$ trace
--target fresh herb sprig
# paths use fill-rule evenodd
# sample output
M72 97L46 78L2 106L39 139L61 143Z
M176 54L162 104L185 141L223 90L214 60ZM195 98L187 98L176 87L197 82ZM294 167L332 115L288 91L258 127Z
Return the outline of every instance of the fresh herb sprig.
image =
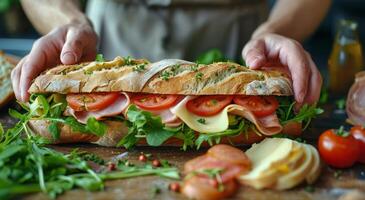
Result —
M303 123L303 128L301 129L305 130L309 125L312 119L316 117L324 112L323 109L320 108L315 105L310 105L306 104L302 106L298 113L295 113L294 109L295 103L296 102L287 97L282 97L284 98L278 98L279 102L279 107L276 111L280 121L280 123L284 125L290 122L298 122Z

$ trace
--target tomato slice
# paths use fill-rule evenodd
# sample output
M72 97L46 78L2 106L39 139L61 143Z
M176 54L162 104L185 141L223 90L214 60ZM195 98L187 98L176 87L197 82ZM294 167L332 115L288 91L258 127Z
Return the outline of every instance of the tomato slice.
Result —
M267 116L275 112L279 105L279 104L275 97L271 96L237 96L232 100L237 104L246 107L250 110L258 117L262 117Z
M231 96L219 95L217 96L202 96L191 100L187 102L186 106L187 110L199 116L212 116L220 112L225 107L232 102L233 97Z
M105 93L101 92L103 93L95 93L75 94L68 94L66 97L66 102L67 100L69 106L76 111L95 111L100 110L108 106L114 102L121 94L116 92L109 93Z
M180 97L177 95L149 94L137 94L132 97L132 102L138 106L139 107L146 110L161 110L169 108L177 103L178 98Z

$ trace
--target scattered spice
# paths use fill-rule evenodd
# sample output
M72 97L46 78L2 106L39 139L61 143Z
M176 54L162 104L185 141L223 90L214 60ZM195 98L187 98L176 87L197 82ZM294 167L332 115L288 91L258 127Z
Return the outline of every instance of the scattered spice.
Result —
M177 193L180 192L180 184L177 182L173 182L175 183L170 183L169 185L169 189L170 191L177 192Z
M141 154L138 159L138 160L142 162L146 162L147 160L147 156L143 154Z
M116 168L116 164L113 162L109 162L108 161L107 166L108 171L114 171Z
M161 166L161 162L157 159L155 159L152 161L152 165L155 167L160 167Z

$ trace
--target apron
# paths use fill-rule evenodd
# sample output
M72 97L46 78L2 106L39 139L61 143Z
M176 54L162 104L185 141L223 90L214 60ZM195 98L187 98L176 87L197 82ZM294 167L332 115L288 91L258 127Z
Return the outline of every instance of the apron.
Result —
M94 26L95 30L99 36L99 51L104 54L104 58L111 59L117 56L130 56L136 58L145 58L153 62L167 58L176 58L194 61L201 54L213 48L221 50L226 57L230 59L238 59L241 55L241 51L245 43L249 40L251 35L255 28L267 18L268 8L267 10L266 0L104 0L88 0L87 13Z

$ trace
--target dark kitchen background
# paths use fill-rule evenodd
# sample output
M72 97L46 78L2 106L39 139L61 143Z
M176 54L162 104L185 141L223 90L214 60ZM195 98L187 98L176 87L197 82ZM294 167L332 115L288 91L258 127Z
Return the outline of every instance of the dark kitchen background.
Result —
M359 33L362 46L364 47L365 43L365 5L363 0L333 0L331 8L327 16L319 28L304 44L305 49L310 52L315 62L325 77L327 76L327 62L332 46L332 45L336 32L337 23L339 19L348 19L356 21L359 26ZM30 23L22 10L19 0L0 0L0 49L7 53L19 56L24 56L31 48L33 43L40 35L35 30ZM276 1L270 0L267 2L271 5ZM82 1L84 5L88 1Z

